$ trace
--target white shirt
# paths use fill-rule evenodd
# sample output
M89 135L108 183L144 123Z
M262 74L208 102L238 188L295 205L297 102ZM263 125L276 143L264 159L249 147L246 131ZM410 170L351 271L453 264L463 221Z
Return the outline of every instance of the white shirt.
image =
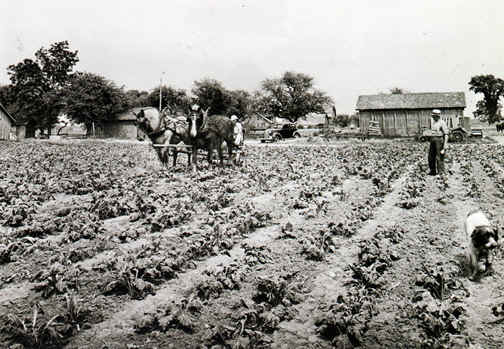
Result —
M437 135L440 136L448 135L449 134L449 130L445 121L440 118L436 122L432 117L431 124L431 131Z
M240 122L236 122L234 129L235 146L236 145L238 146L242 144L243 140L243 130L242 126Z

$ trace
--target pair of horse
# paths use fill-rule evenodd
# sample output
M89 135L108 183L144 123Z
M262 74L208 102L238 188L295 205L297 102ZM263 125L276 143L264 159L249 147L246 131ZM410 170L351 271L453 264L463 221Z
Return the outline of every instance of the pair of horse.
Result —
M169 158L170 147L162 147L168 145L173 147L173 166L176 165L178 152L183 152L175 146L181 142L192 147L192 152L186 152L188 156L188 163L195 171L197 164L197 153L199 149L207 150L207 159L211 164L214 151L217 150L221 166L224 166L223 157L223 153L221 145L225 141L227 146L229 159L232 159L233 149L237 148L234 137L234 131L235 123L227 117L220 115L216 115L208 116L208 109L200 113L193 113L188 117L181 115L174 117L172 112L168 109L165 109L160 113L156 108L151 107L147 108L143 108L137 113L135 113L137 126L141 130L148 136L152 143L159 159L162 164L166 166Z

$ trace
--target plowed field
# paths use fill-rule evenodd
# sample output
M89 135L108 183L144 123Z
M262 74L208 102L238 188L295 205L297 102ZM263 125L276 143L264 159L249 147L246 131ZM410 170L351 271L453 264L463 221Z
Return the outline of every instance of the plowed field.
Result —
M500 144L460 144L449 147L446 176L427 176L427 144L399 141L248 146L243 166L222 168L208 166L202 159L198 173L192 173L181 164L173 169L161 168L147 145L89 142L57 144L29 141L0 143L0 343L2 348L347 348L504 348L504 264L502 248L495 250L493 270L476 282L468 280L464 266L464 251L467 243L463 227L464 218L471 209L481 208L495 224L503 225L504 199L504 153Z

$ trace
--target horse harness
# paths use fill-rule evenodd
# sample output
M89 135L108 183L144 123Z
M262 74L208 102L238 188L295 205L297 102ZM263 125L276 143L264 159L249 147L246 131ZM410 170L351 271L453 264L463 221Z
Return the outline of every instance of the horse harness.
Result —
M175 134L180 135L177 131L177 126L181 126L186 127L185 122L181 117L177 118L171 117L166 115L162 115L160 121L159 125L156 130L154 130L151 132L147 134L151 139L156 138L163 134L166 130L172 131Z

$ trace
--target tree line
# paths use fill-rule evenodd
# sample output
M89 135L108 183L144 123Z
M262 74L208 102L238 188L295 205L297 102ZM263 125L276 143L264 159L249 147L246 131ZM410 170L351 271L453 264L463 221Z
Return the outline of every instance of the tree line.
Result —
M27 132L38 129L48 132L58 123L58 117L64 113L73 122L85 125L89 133L94 124L98 124L114 119L119 115L133 107L159 107L161 90L161 108L170 107L173 111L178 110L188 114L191 105L196 103L205 109L209 108L211 114L236 115L243 119L254 113L261 113L270 117L281 117L293 122L310 113L324 113L324 106L332 103L331 98L324 92L314 87L314 79L310 75L288 71L278 78L268 78L261 82L260 89L252 92L228 89L218 80L206 78L194 82L193 88L189 91L171 86L157 86L150 91L128 90L108 79L95 73L75 71L75 65L79 62L78 51L71 49L67 40L51 44L48 49L43 47L36 51L33 58L26 58L19 62L8 66L7 71L11 83L0 87L0 101L17 120L27 126Z
M171 86L158 86L149 91L125 90L124 86L118 86L112 81L95 73L75 71L75 65L79 62L78 51L70 49L68 41L55 42L47 49L43 47L36 51L33 58L26 58L19 62L8 66L7 70L11 83L0 87L0 103L32 132L37 129L50 131L58 122L60 114L66 114L70 120L85 125L89 132L92 126L114 119L120 114L133 107L159 107L160 89L162 97L161 108L169 107L188 113L191 105L197 103L204 109L209 108L211 114L237 115L242 119L254 113L259 113L266 116L283 118L294 122L310 113L325 113L324 106L332 104L332 99L324 92L314 87L314 79L310 75L288 71L278 78L268 78L262 81L257 91L235 90L228 89L218 80L207 78L194 82L193 88L189 91ZM500 99L504 94L504 80L491 75L477 75L469 80L470 90L483 95L483 99L477 102L474 116L491 124L502 120ZM351 119L346 115L338 115L334 122L344 127ZM389 90L393 95L408 92L403 89L396 87Z

